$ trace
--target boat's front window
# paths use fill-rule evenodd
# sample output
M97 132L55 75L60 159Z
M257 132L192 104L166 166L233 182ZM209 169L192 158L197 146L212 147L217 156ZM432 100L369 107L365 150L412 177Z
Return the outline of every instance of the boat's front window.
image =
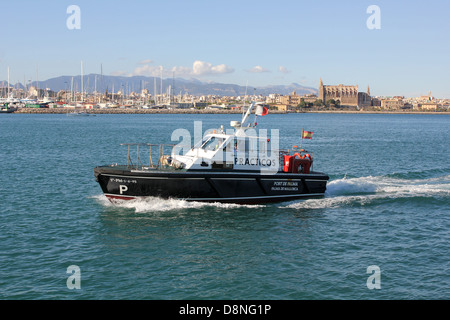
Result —
M218 149L222 144L224 141L224 139L222 138L216 137L212 137L202 145L202 149L203 149L206 151L214 151Z

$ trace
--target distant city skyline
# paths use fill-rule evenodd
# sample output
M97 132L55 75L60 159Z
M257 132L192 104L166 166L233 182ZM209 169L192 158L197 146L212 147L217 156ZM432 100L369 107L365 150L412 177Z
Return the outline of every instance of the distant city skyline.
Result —
M442 1L321 1L317 2L295 1L235 1L219 2L195 0L191 1L72 1L25 1L0 2L0 22L2 33L2 44L0 48L0 81L6 80L9 66L11 83L44 80L59 76L80 74L80 62L83 61L84 74L99 73L101 66L105 75L176 77L242 85L253 87L298 83L307 87L318 88L320 78L327 84L358 85L361 92L369 86L373 96L424 96L430 91L434 97L450 98L450 89L447 77L450 66L448 55L450 47L450 22L447 16L450 11L450 3ZM380 9L380 29L370 29L367 24L372 14L366 11L373 4ZM68 10L72 4L79 8L78 21L73 19L75 11ZM70 29L70 23L78 23L78 28Z

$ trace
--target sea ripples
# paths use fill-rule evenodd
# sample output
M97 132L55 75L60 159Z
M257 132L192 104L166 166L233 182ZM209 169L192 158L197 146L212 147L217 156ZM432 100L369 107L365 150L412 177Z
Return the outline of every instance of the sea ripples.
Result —
M192 115L101 115L84 119L55 115L16 115L0 119L3 138L0 142L0 193L2 197L0 232L0 298L5 299L359 299L449 299L448 255L450 222L450 170L446 150L449 140L448 117L419 115L325 115L303 114L275 115L258 125L280 129L282 147L286 147L299 135L297 123L315 132L313 140L304 142L305 147L315 152L315 170L327 172L331 178L324 198L254 206L192 202L170 199L149 198L113 205L103 196L91 170L97 165L125 160L126 152L118 147L120 143L129 142L165 142L175 128L184 125L189 128L195 120L204 120L206 127L217 127L236 118L232 116ZM381 290L369 290L366 285L367 267L375 264L381 268ZM66 284L70 264L81 268L81 290L69 290ZM422 135L418 127L428 133L427 143L416 146ZM395 127L395 141L383 133ZM418 153L428 155L428 161L418 163Z

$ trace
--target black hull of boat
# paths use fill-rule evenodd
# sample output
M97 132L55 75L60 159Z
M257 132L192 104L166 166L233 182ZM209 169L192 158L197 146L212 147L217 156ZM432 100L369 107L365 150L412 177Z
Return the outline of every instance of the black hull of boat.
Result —
M280 202L324 196L326 185L329 178L326 174L315 172L308 174L286 173L281 172L274 174L263 175L257 172L218 172L162 171L156 170L152 171L122 170L112 167L98 167L94 169L94 174L104 193L110 201L139 199L145 197L154 197L180 199L190 201L213 202L245 204L257 204L275 202Z

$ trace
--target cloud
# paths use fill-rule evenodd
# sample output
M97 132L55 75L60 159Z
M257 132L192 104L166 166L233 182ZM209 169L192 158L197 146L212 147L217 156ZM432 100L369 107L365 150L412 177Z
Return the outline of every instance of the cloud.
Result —
M192 71L193 75L197 75L199 76L203 75L222 74L230 73L234 71L234 69L224 64L213 66L211 63L197 60L193 64Z
M170 72L172 75L175 74L179 76L189 76L193 74L193 72L192 68L181 66L175 66L170 69Z
M149 59L146 59L141 61L138 63L143 65L153 63L153 60Z
M147 65L144 65L136 67L130 75L131 76L160 76L161 74L161 66L153 66Z
M252 73L258 73L269 72L271 71L263 67L258 65L246 71Z
M175 66L171 68L166 69L161 66L153 66L146 64L136 67L130 75L133 76L139 75L144 76L161 76L161 71L163 76L164 77L171 77L174 73L178 76L196 76L217 75L235 72L233 68L224 64L216 65L215 66L208 62L198 60L193 63L192 67L179 66Z
M290 73L290 72L287 68L283 66L279 66L278 71L284 74Z

